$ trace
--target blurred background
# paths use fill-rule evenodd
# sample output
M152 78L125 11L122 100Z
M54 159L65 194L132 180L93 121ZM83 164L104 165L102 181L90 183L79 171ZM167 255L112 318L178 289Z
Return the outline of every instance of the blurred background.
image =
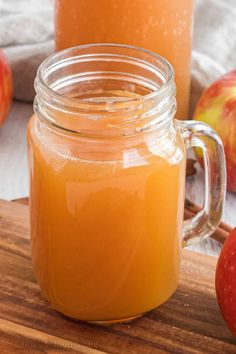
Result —
M13 94L14 100L7 118L4 124L0 129L0 198L10 200L28 196L28 182L26 138L26 129L28 120L33 113L32 102L35 94L33 84L37 69L42 60L54 51L54 31L53 0L0 0L0 47L4 52L13 74L14 90ZM193 42L191 76L190 107L189 116L183 118L188 119L192 118L197 102L204 89L225 73L235 69L236 65L235 59L236 45L236 5L235 0L196 0L194 12ZM187 198L201 205L204 193L203 171L197 164L197 174L189 178L187 182ZM223 220L233 226L236 222L236 194L228 191ZM212 240L203 242L193 249L201 252L211 254L218 254L220 247Z

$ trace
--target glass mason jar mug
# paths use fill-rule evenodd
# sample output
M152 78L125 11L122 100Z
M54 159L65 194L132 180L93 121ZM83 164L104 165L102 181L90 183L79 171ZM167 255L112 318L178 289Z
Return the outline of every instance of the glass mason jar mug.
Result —
M76 47L54 54L44 61L38 71L35 85L37 94L34 105L35 113L29 124L28 131L30 174L30 202L32 249L32 259L38 282L43 292L55 309L72 318L99 323L108 323L130 320L156 307L168 299L177 288L182 247L211 234L220 222L225 191L225 163L222 142L211 128L204 124L192 121L174 121L176 108L174 76L172 68L166 60L156 54L135 47L103 44ZM186 157L186 148L194 146L202 148L204 156L206 176L206 192L204 209L192 219L183 222Z

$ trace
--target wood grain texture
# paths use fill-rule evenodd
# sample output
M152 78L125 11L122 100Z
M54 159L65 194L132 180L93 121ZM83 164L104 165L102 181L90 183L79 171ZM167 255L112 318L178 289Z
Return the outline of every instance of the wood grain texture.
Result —
M236 353L236 342L230 333L222 319L216 302L214 286L214 274L216 259L186 251L183 252L182 271L180 285L172 298L162 306L140 318L128 324L116 325L109 327L100 327L70 320L53 310L48 303L42 296L33 274L31 265L29 239L28 216L28 206L4 201L0 201L0 270L1 274L0 287L0 342L1 354L16 353L84 353L99 354L103 353L126 354L150 354L154 353L193 354L201 353L208 354L229 354Z
M11 201L25 205L28 205L29 203L29 197L25 197L21 198L14 199Z

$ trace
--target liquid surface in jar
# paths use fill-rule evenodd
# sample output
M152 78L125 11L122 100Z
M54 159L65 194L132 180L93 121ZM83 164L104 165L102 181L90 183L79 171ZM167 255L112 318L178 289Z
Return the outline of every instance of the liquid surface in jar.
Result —
M33 262L37 278L43 292L57 310L73 318L90 321L106 321L136 316L154 308L168 299L177 287L180 261L184 192L185 154L181 138L177 134L163 141L154 136L147 138L143 136L132 141L121 138L120 140L110 138L108 143L84 140L74 135L66 134L41 124L37 117L33 116L29 125L29 152L31 184L31 225ZM128 92L104 92L99 96L124 99L135 94Z
M178 104L177 119L188 119L188 112L190 81L191 47L192 43L192 32L193 0L180 0L176 1L170 0L114 0L110 1L104 0L56 0L55 5L55 31L56 51L77 45L93 43L118 43L139 46L153 51L164 57L173 65L175 72L175 78L177 86L177 100Z

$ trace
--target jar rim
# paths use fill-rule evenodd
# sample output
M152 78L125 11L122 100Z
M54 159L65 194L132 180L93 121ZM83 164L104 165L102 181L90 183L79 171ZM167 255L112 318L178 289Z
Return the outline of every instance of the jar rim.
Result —
M91 101L85 98L82 99L78 98L68 97L58 92L47 85L43 76L42 72L47 69L47 65L50 69L50 63L55 60L55 61L60 58L62 54L68 54L72 53L76 50L85 50L89 48L98 47L110 48L108 47L130 49L139 52L147 53L146 54L164 65L167 69L169 75L166 82L159 88L157 88L153 91L141 97L144 100L153 98L157 95L159 95L170 86L174 83L174 72L173 67L167 59L156 53L150 50L140 47L131 45L112 43L89 43L91 44L80 45L61 50L48 56L40 65L37 72L37 76L39 79L41 84L44 88L46 90L59 98L63 98L63 100L69 100L75 103L83 102L90 103ZM136 98L127 98L124 100L129 103L139 100ZM68 56L67 60L74 58L73 56ZM58 63L53 65L58 65L59 61L56 62ZM97 102L95 98L93 102Z
M35 89L37 95L35 101L35 111L40 113L47 121L55 126L58 126L57 122L45 114L45 107L51 108L62 109L70 114L81 113L92 119L97 118L105 113L110 114L124 112L125 117L122 122L127 125L134 121L131 115L139 110L141 106L143 111L145 111L145 121L147 121L147 109L151 114L149 115L153 117L155 112L165 113L169 111L171 106L175 105L175 92L174 71L171 64L164 58L158 54L146 49L135 46L122 44L104 43L95 43L71 47L52 54L42 62L38 69L35 81ZM129 65L147 73L148 79L144 75L138 76L144 86L145 80L152 87L149 92L139 96L134 97L131 90L131 97L122 97L122 100L117 99L109 100L109 110L107 107L108 98L104 97L102 102L101 97L91 97L87 98L73 97L62 93L55 89L56 84L51 86L49 82L49 77L55 78L58 73L57 71L64 73L67 67L74 65L88 64L93 61L97 64L99 60L108 63L115 62ZM86 80L86 76L89 72L86 67L85 72L78 70L75 75L70 77L83 76ZM68 79L68 75L60 81L66 87ZM70 127L64 127L59 125L59 127L68 130L75 130ZM166 114L165 119L161 117L160 121L166 121ZM129 75L129 70L125 73ZM171 113L175 112L172 108Z

